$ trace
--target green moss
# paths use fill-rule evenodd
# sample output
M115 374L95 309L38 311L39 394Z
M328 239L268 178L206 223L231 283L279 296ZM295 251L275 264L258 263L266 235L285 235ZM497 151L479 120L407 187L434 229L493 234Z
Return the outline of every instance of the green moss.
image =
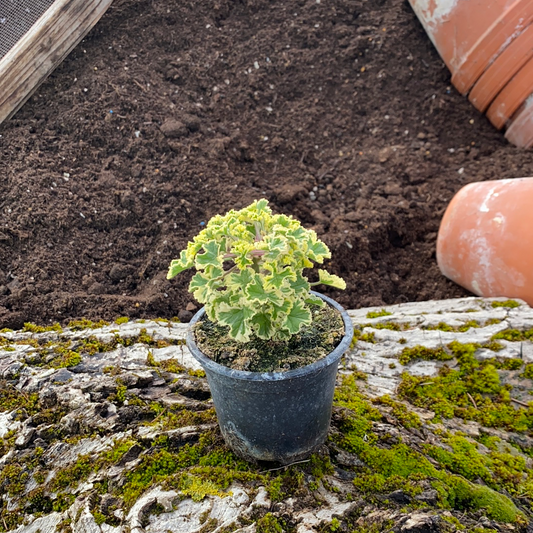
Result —
M352 364L349 369L354 378L357 380L367 381L368 377L368 375L364 372L358 369L357 365L353 364Z
M458 331L461 332L465 332L469 330L471 328L478 328L482 326L475 320L469 320L462 325L458 327Z
M440 507L473 511L484 509L488 517L499 521L514 522L519 515L515 506L509 498L487 487L474 484L454 473L450 473L445 463L441 468L437 468L421 453L401 442L389 447L383 447L372 431L372 422L353 413L345 416L340 423L341 433L334 437L337 445L358 456L364 466L359 467L359 471L353 482L356 489L370 498L372 494L389 492L400 489L412 495L419 494L422 489L421 482L430 480L433 486L437 489ZM448 458L451 465L460 465L463 469L467 469L466 458L464 463L453 463L452 458Z
M124 316L125 317L120 317L115 320L115 323L119 325L124 324L129 322L129 318Z
M53 331L58 332L62 332L62 329L59 323L55 323L49 326L39 326L32 323L24 323L22 331L27 332L36 333L40 333Z
M370 325L375 329L382 330L384 329L394 331L400 331L405 329L409 326L408 325L400 324L396 322L389 322L385 323L381 323Z
M381 311L368 312L366 316L366 318L371 319L392 315L393 314L389 312L384 309L379 310Z
M406 365L413 360L421 359L424 360L438 360L443 361L452 359L452 356L441 347L437 348L428 348L418 345L412 348L404 348L397 358L402 365Z
M133 504L142 493L155 483L161 482L178 471L185 466L188 466L187 452L190 448L186 445L182 450L182 454L175 454L163 449L155 451L149 455L145 455L136 469L126 474L126 481L124 485L121 489L122 496L127 505Z
M203 500L207 495L224 497L229 494L222 492L219 488L213 481L189 474L184 474L179 476L177 480L174 481L174 486L183 492L187 496L191 497L192 500L197 502Z
M156 425L165 430L169 430L192 425L199 425L216 422L216 415L214 407L209 408L201 411L192 411L181 406L174 406L168 407L158 402L152 402L149 407L156 418L147 424L152 425Z
M525 366L523 374L520 376L529 379L533 379L533 363L529 363Z
M2 493L6 493L10 496L15 496L23 493L28 477L28 473L21 464L15 462L5 465L0 472L0 486L2 489Z
M53 502L53 511L58 512L63 512L67 510L71 506L75 499L74 495L70 493L62 493L57 495Z
M479 361L474 357L479 344L462 344L454 341L447 347L458 360L460 370L454 370L444 367L439 370L439 375L435 377L417 377L404 373L398 391L400 397L408 400L415 405L432 410L439 416L446 418L455 416L468 420L474 420L488 427L502 427L508 430L519 431L527 431L533 429L533 408L523 409L515 409L510 400L509 387L501 385L497 367L505 364L492 360ZM517 363L510 363L513 367Z
M267 514L258 520L256 524L256 533L284 533L284 528L283 523L271 513L267 513Z
M361 334L358 340L364 342L371 343L375 343L375 333L373 332L367 332L369 333L365 333Z
M113 340L109 342L103 342L94 336L90 336L81 340L80 343L80 351L86 352L90 355L114 350L119 346L129 347L139 343L147 345L151 347L160 348L166 347L172 345L181 345L185 344L185 340L181 339L173 339L170 341L159 339L156 340L152 335L148 334L146 329L144 327L137 336L126 337L122 337L116 333Z
M380 420L382 417L381 413L369 403L365 396L361 394L354 375L342 375L340 385L335 389L334 398L334 403L336 406L343 407L351 411L359 418L369 424L373 420Z
M405 405L394 400L388 395L384 395L374 399L372 403L379 405L384 405L392 408L392 413L401 425L407 428L413 427L417 428L421 427L422 423L418 415L408 409Z
M108 374L112 376L116 376L121 374L121 368L118 366L112 365L108 365L110 366L105 366L102 370L103 374Z
M482 348L488 349L494 351L500 351L504 349L504 345L494 340L490 340L492 341L487 342L482 345Z
M18 510L12 511L7 511L7 502L0 502L0 532L7 532L15 529L23 522L24 518L24 514Z
M454 506L459 510L475 510L484 509L489 517L500 522L514 523L520 515L517 508L509 498L485 486L469 483L460 478L456 478L453 487Z
M515 329L507 329L496 334L492 336L491 340L505 340L513 342L519 341L532 340L533 338L533 328L523 331Z
M186 368L182 365L174 358L162 360L158 362L153 356L152 352L148 352L146 364L151 367L158 368L164 371L179 374L186 372Z
M444 322L440 322L436 325L430 326L422 326L422 329L429 330L436 330L448 332L465 332L472 328L478 328L482 326L475 320L468 320L463 324L459 326L452 326Z
M109 322L101 320L94 322L90 320L86 319L82 319L78 320L73 320L68 323L67 327L74 331L79 331L87 329L98 329L109 325Z
M5 380L0 380L0 412L11 411L15 409L24 409L29 417L38 411L38 402L39 398L37 393L33 393L29 394L19 390Z
M334 517L331 522L329 526L330 532L334 533L334 532L338 531L341 527L341 522L335 517Z
M63 342L48 343L43 350L40 351L40 354L47 362L43 365L50 368L62 368L78 366L82 359L80 354L74 350L70 349L71 343L70 341L61 341Z
M520 306L520 303L514 300L510 299L509 300L503 301L493 301L490 305L494 308L499 308L503 307L510 308L515 308Z
M431 326L422 326L422 329L429 330L433 330L446 331L450 332L455 331L455 328L443 322L439 322L437 325Z
M440 515L441 520L442 520L451 524L455 526L456 529L460 530L464 530L465 526L461 524L461 523L455 516L451 515L447 516L448 515Z
M203 378L207 377L205 371L200 369L196 370L188 369L187 372L188 375L192 377Z
M484 360L484 364L489 364L493 366L499 370L503 370L514 371L520 369L524 363L522 359L516 358L491 358Z
M444 442L451 447L451 451L439 446L430 445L426 445L424 449L428 455L452 472L461 475L467 479L471 480L482 479L485 481L490 481L492 477L491 470L487 467L490 463L483 455L478 452L477 445L461 435L454 435L444 439Z
M50 484L51 491L62 491L67 488L76 486L80 483L88 478L90 474L96 470L97 464L90 455L80 455L76 461L76 462L58 471Z
M26 497L26 511L33 514L36 513L50 513L53 509L53 503L50 497L47 495L42 487L38 487L30 492Z

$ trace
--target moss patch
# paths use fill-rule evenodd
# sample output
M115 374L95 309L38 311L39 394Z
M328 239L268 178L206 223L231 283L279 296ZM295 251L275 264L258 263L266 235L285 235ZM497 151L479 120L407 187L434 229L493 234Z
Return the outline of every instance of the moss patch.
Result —
M428 378L412 376L407 373L402 373L402 381L398 389L399 397L408 400L415 405L434 411L438 415L448 419L454 416L468 420L474 420L488 427L500 427L514 431L531 431L533 427L533 407L516 409L511 402L510 387L501 384L497 369L507 365L516 366L513 362L501 362L493 359L478 361L475 357L475 352L479 346L474 344L462 344L455 341L448 345L448 348L457 359L460 370L451 369L445 366L440 369L438 376Z
M503 307L510 308L516 308L520 306L520 303L515 300L509 299L510 300L500 301L493 301L491 305L493 309L494 308L499 308Z
M392 315L393 314L389 312L384 309L379 310L381 311L368 312L366 316L366 318L371 319Z
M346 409L338 423L340 432L332 437L338 446L356 455L361 461L354 482L354 487L368 499L373 495L384 494L397 490L401 490L414 497L422 491L422 483L430 482L437 491L440 506L459 510L472 511L483 509L489 517L499 521L508 522L515 522L520 516L515 504L507 497L494 491L489 487L478 485L459 475L458 471L466 472L472 477L479 473L489 478L487 467L479 458L474 445L461 440L454 441L455 448L447 455L439 456L440 450L428 449L437 459L442 459L437 467L422 453L400 441L391 445L385 436L379 437L372 431L374 419L378 421L381 417L358 390L354 381L346 377L336 393L336 404Z

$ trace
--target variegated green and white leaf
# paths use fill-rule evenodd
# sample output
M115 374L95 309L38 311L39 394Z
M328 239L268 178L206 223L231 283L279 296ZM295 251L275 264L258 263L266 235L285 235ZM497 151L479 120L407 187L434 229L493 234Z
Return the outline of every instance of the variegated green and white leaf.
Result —
M346 289L346 284L344 280L338 276L331 274L325 270L321 269L318 270L319 276L319 283L331 286L340 289Z
M285 322L284 327L289 333L294 334L300 331L302 326L310 324L312 320L312 316L310 311L305 305L302 301L297 300L293 305L289 313L287 314Z
M249 342L252 331L250 325L250 321L254 314L254 310L245 306L237 307L232 307L226 304L221 303L216 314L218 322L222 324L230 327L230 333L231 337L240 342Z
M197 254L196 257L195 262L197 269L201 270L205 269L209 265L217 267L222 267L222 259L221 248L220 244L214 241L206 242L202 247L205 253Z

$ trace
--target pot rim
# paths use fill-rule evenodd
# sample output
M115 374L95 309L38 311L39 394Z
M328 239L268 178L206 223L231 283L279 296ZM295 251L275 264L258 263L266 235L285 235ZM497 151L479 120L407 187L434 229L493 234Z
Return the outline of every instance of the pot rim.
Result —
M332 352L325 357L306 366L283 372L256 372L239 370L235 370L215 362L202 353L195 341L192 329L195 323L199 321L205 313L205 308L203 307L194 315L189 324L186 340L187 345L194 358L207 370L230 377L247 381L281 381L293 379L298 377L316 372L338 361L347 350L353 338L353 324L348 314L344 308L334 300L320 293L313 291L309 291L313 294L319 297L336 310L340 312L344 323L345 333L342 339Z

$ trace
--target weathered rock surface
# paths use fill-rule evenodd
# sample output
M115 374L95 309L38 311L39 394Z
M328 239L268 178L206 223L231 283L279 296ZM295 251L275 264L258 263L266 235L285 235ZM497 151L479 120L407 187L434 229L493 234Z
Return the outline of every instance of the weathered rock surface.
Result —
M533 497L533 366L533 310L523 303L491 299L471 298L348 311L357 330L353 345L341 366L329 440L310 460L286 467L247 464L232 454L221 439L206 379L184 344L187 325L160 320L114 324L73 324L71 328L42 330L29 325L24 331L0 331L0 531L98 533L232 533L321 533L339 531L449 532L454 531L529 531ZM441 412L452 388L457 389L457 406ZM427 390L442 395L443 403L417 394ZM411 390L406 387L407 376L423 376ZM506 421L496 419L494 406L501 406ZM466 393L472 406L459 403Z

